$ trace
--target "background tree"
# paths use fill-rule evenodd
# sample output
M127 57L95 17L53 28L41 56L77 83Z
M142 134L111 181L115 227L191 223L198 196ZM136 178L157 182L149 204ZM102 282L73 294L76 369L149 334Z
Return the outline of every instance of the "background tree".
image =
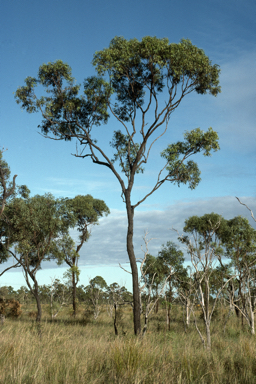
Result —
M118 312L118 307L125 305L127 297L129 293L125 287L120 285L116 283L111 283L107 288L107 293L109 304L109 309L110 315L112 318L112 313L114 309L114 326L115 334L117 337L118 333L118 323L120 323L122 319L122 313L119 307L119 311Z
M73 316L76 317L76 289L79 278L79 272L78 265L79 253L84 243L89 239L90 233L90 226L99 224L99 218L110 213L109 209L103 200L95 199L90 195L83 196L79 195L72 199L65 199L65 203L67 207L67 211L69 214L69 226L74 227L80 232L79 241L76 247L74 245L74 241L70 238L62 238L62 253L58 263L60 265L64 260L69 265L72 281L73 309Z
M238 285L238 289L240 298L241 305L234 302L234 295L232 298L232 304L239 310L242 315L242 319L245 318L251 330L251 334L255 334L254 306L255 300L255 296L254 292L255 286L256 247L256 230L252 228L247 219L241 216L236 217L227 221L228 230L222 233L221 240L226 249L225 256L229 258L231 261L230 265L234 271Z
M184 279L187 273L186 270L183 266L185 259L181 250L178 250L178 246L175 243L168 241L166 246L162 245L162 249L159 251L157 259L160 266L161 275L165 278L171 274L171 276L168 280L168 284L169 288L165 295L166 295L167 307L167 326L170 331L170 311L171 305L174 295L174 290L178 287L179 283L179 279Z
M6 203L7 199L12 195L14 194L15 188L15 180L17 176L18 175L14 175L12 183L9 183L10 171L10 169L8 165L3 159L3 150L0 150L0 196L1 194L0 201L1 206L0 213L0 217L2 216Z
M6 218L3 214L6 204L9 202L18 194L23 198L27 198L30 192L28 188L24 185L16 187L16 183L15 182L17 175L14 175L12 182L9 181L10 175L11 174L10 169L6 161L3 160L3 150L0 150L0 254L1 256L0 263L4 263L11 256L1 248L1 240L4 235L2 228L2 223L5 222L6 224ZM20 266L21 264L17 263L3 270L0 274L1 276L10 269Z
M31 198L24 199L20 198L16 198L6 207L5 214L7 218L6 225L2 227L5 240L1 242L1 248L5 254L9 252L17 261L22 266L27 284L35 298L37 303L37 321L40 322L42 313L38 282L36 276L37 271L41 268L42 261L54 259L60 255L61 251L58 247L57 241L60 235L67 234L69 227L69 221L65 221L63 217L63 206L60 200L55 200L51 194L46 194L42 196L37 195ZM33 282L33 288L29 279L29 277ZM14 246L14 251L10 250Z
M185 221L185 225L183 229L184 233L189 233L193 234L194 246L187 236L180 236L178 239L183 243L187 245L188 252L191 257L191 262L193 269L195 292L202 309L206 333L206 342L195 322L197 329L203 343L209 351L211 348L211 337L210 328L212 316L216 306L219 296L221 292L232 278L232 276L227 281L223 282L215 297L211 309L210 306L210 283L214 268L216 263L220 263L221 257L223 254L223 249L221 246L220 236L226 229L226 222L223 217L215 213L211 213L200 217L196 216L191 217Z
M95 321L98 317L103 303L104 294L108 287L106 281L100 276L96 276L95 278L91 279L90 278L89 285L85 288L88 293L89 301L93 308L93 314Z
M136 203L131 203L132 191L137 173L141 173L148 160L153 145L167 130L170 117L185 96L192 92L203 94L209 93L215 96L220 92L218 64L213 65L202 49L197 48L188 40L183 39L177 44L170 44L167 38L161 39L145 36L140 43L137 39L127 40L122 37L115 37L107 48L95 53L93 63L98 75L87 78L84 83L84 96L77 96L81 85L74 85L74 79L71 75L71 68L60 60L40 66L38 78L28 77L25 80L26 85L17 89L15 96L18 103L30 113L40 110L43 116L43 121L41 127L42 134L55 140L70 140L75 137L83 149L74 156L85 158L89 157L96 164L106 166L116 177L121 187L122 197L126 207L128 224L127 233L127 251L132 271L133 289L134 333L139 334L141 329L140 318L140 296L138 271L133 244L134 210L165 182L189 184L190 189L194 189L200 181L200 172L196 163L192 161L184 162L192 155L204 151L204 156L209 156L212 149L215 151L219 149L217 133L210 129L205 133L198 128L185 133L185 141L170 145L160 154L166 162L159 174L150 192ZM111 146L115 149L114 158L104 152L93 135L93 126L108 122L109 115L108 109L119 122L123 130L114 131ZM38 83L47 88L48 97L37 98L33 90ZM159 110L158 95L166 85L168 89L165 107ZM154 117L150 125L144 119L151 106L154 108ZM138 110L141 114L141 125L139 129L134 126ZM126 179L122 178L114 162L119 161L119 166ZM116 95L116 104L111 103L112 94ZM145 107L143 108L146 92L149 93ZM107 72L109 81L102 78ZM68 83L68 87L63 87L64 80ZM166 170L166 176L161 174Z
M22 286L16 291L17 300L23 304L28 304L29 300L30 302L30 297L31 293L29 289L27 287L23 286Z
M151 293L154 293L154 298L158 298L159 294L159 289L161 285L164 281L165 277L162 272L162 266L159 259L155 257L148 253L142 269L143 272L142 276L142 280L146 285L146 287L148 291L149 292L154 291ZM157 300L155 308L155 311L157 314L159 305L159 300Z
M180 301L183 305L183 319L185 331L185 333L190 323L190 320L191 312L194 306L196 297L194 290L194 285L193 278L191 275L191 268L192 267L188 266L184 273L177 277L178 283L177 291L178 297ZM185 310L185 318L184 315L184 308Z

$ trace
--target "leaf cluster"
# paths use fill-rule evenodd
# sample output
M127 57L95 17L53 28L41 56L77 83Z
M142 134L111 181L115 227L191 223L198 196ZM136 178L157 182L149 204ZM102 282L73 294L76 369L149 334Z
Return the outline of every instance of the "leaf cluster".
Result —
M194 154L196 154L204 150L203 156L211 156L210 150L213 149L215 152L220 149L218 142L218 134L210 127L206 133L199 128L193 130L184 134L185 141L169 145L161 154L162 157L167 160L166 170L168 171L168 180L176 182L180 187L180 183L186 184L188 181L190 189L195 189L201 180L198 165L193 161L189 161L184 165L184 160Z

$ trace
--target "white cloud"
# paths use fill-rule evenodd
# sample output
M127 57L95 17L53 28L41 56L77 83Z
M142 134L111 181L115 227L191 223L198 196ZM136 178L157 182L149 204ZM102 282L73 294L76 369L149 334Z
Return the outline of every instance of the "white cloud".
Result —
M185 220L194 215L202 216L206 213L214 212L220 214L226 219L230 219L238 215L248 218L251 225L256 229L256 224L251 217L249 212L244 206L240 205L235 197L231 196L223 196L184 202L180 201L168 207L163 211L155 210L144 212L141 211L135 212L134 227L134 247L137 258L142 257L141 245L144 245L143 237L147 229L149 231L148 238L155 238L149 244L149 252L156 256L162 245L169 241L173 241L178 244L177 237L177 233L170 229L175 227L181 235ZM101 219L100 225L93 228L91 237L82 249L80 253L80 265L105 264L115 264L127 262L128 258L126 250L126 237L127 225L126 212L123 211L111 210L112 213L107 217ZM250 197L239 197L241 201L245 203L254 211L256 217L256 198Z

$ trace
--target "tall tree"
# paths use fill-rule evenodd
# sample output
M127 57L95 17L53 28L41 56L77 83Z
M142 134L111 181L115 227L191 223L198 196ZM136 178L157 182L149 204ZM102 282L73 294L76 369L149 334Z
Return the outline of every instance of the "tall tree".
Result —
M70 140L75 137L83 149L74 156L85 158L89 157L95 163L106 167L113 172L121 187L122 197L126 207L128 224L127 233L127 251L131 265L133 284L133 293L134 333L139 334L141 330L140 315L140 299L138 269L133 245L134 221L134 210L165 182L189 184L190 189L194 189L200 181L200 172L196 163L192 161L184 162L192 155L204 151L204 156L210 156L210 151L219 149L217 133L210 128L205 133L198 128L185 133L185 141L170 145L160 154L165 160L165 164L160 172L151 190L139 201L132 203L131 197L136 174L141 173L148 160L153 145L167 130L170 117L185 96L192 92L203 94L209 93L215 96L220 92L218 64L213 65L202 49L197 48L188 40L183 39L177 44L170 44L167 38L159 39L155 37L145 36L141 42L136 39L127 40L122 37L112 39L109 47L95 53L93 63L98 75L87 78L84 83L84 96L78 97L80 85L74 85L74 79L71 75L71 68L60 60L40 66L38 78L28 77L25 80L26 85L18 88L15 95L17 103L21 103L23 109L30 113L41 111L43 118L40 128L44 136L56 140ZM109 112L119 121L122 130L114 131L111 145L115 150L113 159L99 145L93 134L93 126L108 122ZM168 89L166 106L160 110L157 95L164 90L165 83ZM34 89L37 84L41 84L51 96L37 98ZM149 126L145 119L150 107L154 108L153 120ZM141 124L138 130L135 125L138 110L141 114ZM119 162L120 169L126 178L122 178L115 161ZM116 95L116 104L111 103L112 94ZM109 82L102 77L107 73L109 77ZM146 90L149 94L144 108ZM68 85L64 88L63 83L65 79ZM167 175L161 175L165 171Z
M79 278L79 272L78 265L79 253L84 243L89 239L91 225L99 225L99 218L110 213L109 209L103 200L95 199L90 195L83 196L79 195L72 199L65 199L65 203L67 207L67 211L69 214L69 227L75 227L80 232L79 241L74 250L74 243L69 237L69 241L63 237L61 241L63 243L59 246L62 246L63 254L60 254L60 258L58 264L61 264L64 260L69 265L72 280L73 302L73 316L76 317L76 289Z

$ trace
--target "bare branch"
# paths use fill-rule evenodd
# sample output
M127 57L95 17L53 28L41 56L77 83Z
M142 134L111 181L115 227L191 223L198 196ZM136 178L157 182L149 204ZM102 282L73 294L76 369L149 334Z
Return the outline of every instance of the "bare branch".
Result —
M238 197L236 197L240 204L246 206L247 209L251 212L251 216L254 220L256 223L256 219L255 219L252 211L249 207L248 209L248 206L240 201Z

